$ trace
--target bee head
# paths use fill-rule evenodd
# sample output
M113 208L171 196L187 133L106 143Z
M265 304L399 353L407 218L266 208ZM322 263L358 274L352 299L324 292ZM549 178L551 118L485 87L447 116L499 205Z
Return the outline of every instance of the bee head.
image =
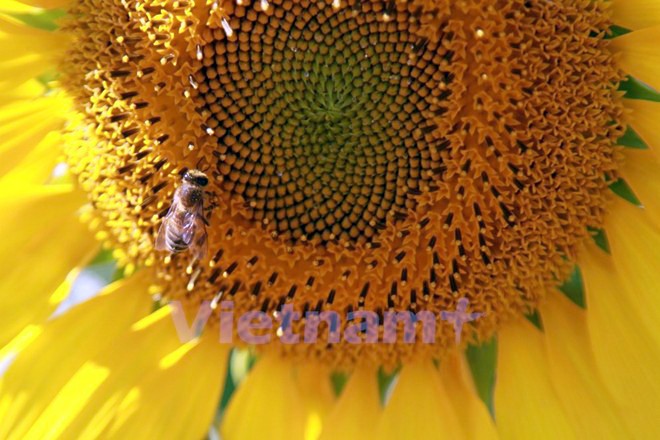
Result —
M201 187L205 187L208 183L208 177L201 171L193 169L186 171L183 177L183 180L190 183Z

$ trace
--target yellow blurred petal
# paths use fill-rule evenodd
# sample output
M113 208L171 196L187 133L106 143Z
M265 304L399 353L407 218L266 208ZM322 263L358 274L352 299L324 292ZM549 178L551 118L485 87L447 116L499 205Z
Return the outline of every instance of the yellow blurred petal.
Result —
M72 0L20 0L22 3L33 6L47 9L62 8L66 7L67 5L71 4Z
M657 42L660 41L660 26L653 27L635 31L618 37L612 40L611 47L613 51L620 52L619 65L628 73L658 90L660 90L660 47Z
M106 380L110 374L110 369L106 366L91 362L86 362L78 368L73 376L59 389L58 393L35 422L21 438L32 439L55 438L60 437L63 430L67 425L77 418L83 410L90 407L94 390Z
M618 25L630 29L637 29L660 24L660 3L656 0L614 0L612 14L614 22Z
M13 123L27 120L32 123L38 122L45 116L49 116L50 113L58 113L52 110L57 104L60 95L55 95L43 96L36 91L37 93L23 89L26 92L17 92L14 96L2 95L8 100L0 108L0 118L2 134L7 135L20 129L22 126L10 125ZM63 117L59 116L60 121L64 121ZM30 80L27 84L33 84Z
M146 370L157 369L158 359L179 346L168 337L169 324L167 310L162 309L137 322L151 321L149 325L136 330L134 325L127 328L125 332L120 334L86 363L105 366L108 371L107 379L90 393L88 405L72 414L64 410L70 419L60 428L63 438L95 438L108 429L115 420L120 402L126 397L133 385L143 379ZM144 295L145 285L140 285L125 294L136 295ZM49 418L43 416L40 420L42 428L46 429L45 423L49 422ZM36 434L40 425L36 424L32 431ZM59 408L50 406L55 412ZM75 376L69 382L75 381Z
M377 428L377 435L373 438L394 440L403 439L456 439L465 438L451 404L452 396L448 394L440 380L437 371L429 360L428 362L418 362L404 365L394 389L390 400L386 405Z
M630 100L624 99L625 107L631 111L630 119L630 123L635 131L647 145L651 151L655 155L656 159L660 159L660 126L657 122L660 118L660 103L643 100Z
M22 351L3 377L0 386L0 438L7 439L41 438L38 431L52 425L53 432L62 431L89 402L94 391L107 376L111 367L95 360L99 357L99 353L120 335L128 331L132 323L149 312L151 305L150 297L145 294L146 287L144 277L137 276L128 280L109 286L101 295L75 307L66 313L46 324L39 335ZM27 435L32 430L34 436Z
M440 377L461 425L468 439L497 439L498 437L493 421L484 403L479 399L465 359L462 354L451 354L440 363Z
M67 49L68 38L64 33L47 31L31 27L5 14L0 14L0 55L0 66L16 67L21 59L31 55L37 55L32 61L46 63L45 67L55 67L54 61L58 60L54 55L63 53ZM8 73L3 70L0 74L0 80L11 79Z
M53 67L53 63L51 59L40 54L34 53L28 53L19 57L10 58L0 61L0 91L0 97L7 90L15 85L36 77L48 71ZM6 41L0 44L8 44Z
M500 437L507 439L571 439L576 437L567 415L556 393L550 378L548 362L542 334L529 322L523 320L506 326L499 332L498 345L497 381L494 396L496 423Z
M61 153L60 131L71 106L69 99L61 93L44 96L44 88L35 81L29 81L14 89L9 93L2 93L0 105L0 178L10 174L23 184L31 182L42 183L48 179Z
M55 430L60 438L201 438L209 426L218 396L220 379L214 373L223 374L224 364L214 349L220 345L205 343L203 348L194 343L182 345L176 336L169 308L165 307L137 322L90 357L60 391L54 401L31 428L28 435L38 438L47 432L52 435ZM77 382L86 386L86 404L72 412L69 408L71 397L67 391L75 392ZM90 369L104 373L102 382L91 384L84 380ZM147 298L145 294L146 284L142 283L125 294Z
M26 25L4 14L0 14L0 88L3 92L56 67L56 62L68 45L68 38L62 33L43 31Z
M35 325L30 325L20 330L22 331L8 343L4 347L0 348L0 362L4 363L6 362L10 362L28 345L41 333L41 328ZM0 368L0 378L4 370Z
M53 133L59 133L65 121L66 116L70 108L70 102L64 94L54 94L54 95L34 97L29 96L4 97L8 102L0 107L0 171L0 177L10 172L20 164L29 159L43 164L48 159L52 162L51 169L55 164L53 158L58 157L61 152L60 143L54 143ZM41 157L35 157L34 152L38 148ZM44 145L40 144L48 138L48 143Z
M640 319L639 311L634 302L633 295L640 294L648 297L653 293L657 293L657 286L650 292L634 292L627 287L634 277L641 275L640 271L630 272L613 264L613 259L593 244L580 257L579 263L583 274L587 304L587 320L593 353L605 384L616 400L620 411L629 428L636 438L660 438L660 424L651 421L657 420L657 408L660 408L660 382L658 378L658 365L660 365L660 349L656 338L651 335L657 331L657 321L652 329ZM635 258L633 253L629 258Z
M305 432L305 440L311 440L317 439L322 429L326 417L333 406L335 399L330 380L330 371L322 365L313 362L308 364L300 365L296 370L296 381L303 404L304 410L306 415Z
M4 231L11 230L12 234L5 234L3 243L7 250L1 254L5 259L0 259L1 264L16 263L16 259L12 257L12 250L20 246L26 246L34 241L34 236L49 228L50 220L62 218L70 221L86 201L86 195L69 184L35 185L16 186L11 183L0 180L0 225ZM36 246L32 245L31 250Z
M61 146L63 141L62 136L59 132L50 132L41 140L31 150L26 152L25 156L6 174L0 177L6 184L11 181L13 185L38 184L46 183L53 180L53 172L56 166L59 164L62 157Z
M15 13L31 13L38 12L39 9L21 2L14 0L2 0L2 3L0 5L0 11L4 12Z
M636 311L639 322L648 330L650 337L655 339L660 353L660 302L657 293L660 289L660 272L657 267L660 262L660 227L658 222L653 220L647 213L645 209L637 207L617 197L611 209L611 213L607 216L605 226L611 251L611 261L616 269L611 275L618 275L620 279L624 281L624 290L618 294L625 297L632 310Z
M380 404L376 369L371 367L361 366L353 372L334 407L326 419L323 428L320 440L351 439L365 439L374 438L375 428L382 411Z
M8 90L2 90L0 97L2 98L2 102L0 102L0 112L4 115L8 114L11 115L16 113L15 109L12 107L18 102L37 99L43 97L47 91L43 84L36 79L32 79L19 84L15 84Z
M37 338L35 345L39 345L42 338L55 337L49 342L58 346L49 357L44 347L35 351L31 345L10 370L16 373L6 381L23 380L20 387L7 384L9 390L20 389L17 393L7 392L12 398L4 399L4 391L0 396L0 409L8 399L13 405L24 400L29 407L28 417L16 414L17 423L7 431L9 438L42 439L47 438L202 438L208 430L218 403L227 360L227 350L214 336L182 345L177 336L168 306L131 325L134 321L147 314L150 304L146 291L148 278L140 273L126 285L106 294L102 302L95 299L80 306L89 317L98 321L97 327L76 315L77 308L54 322L66 322L64 328L53 329L48 325L44 330L44 336ZM20 371L28 368L26 357L32 362L51 361L50 370L33 372ZM33 391L32 384L39 379L48 382L55 375L48 393ZM106 333L113 317L120 325ZM59 344L58 336L75 347ZM89 330L82 335L68 339L83 330ZM34 400L37 404L38 412L30 405ZM43 377L32 377L40 372ZM29 357L37 354L38 360Z
M551 377L557 393L571 420L576 432L580 438L629 438L630 434L625 427L622 416L618 411L615 401L605 386L596 366L590 344L585 311L574 304L560 293L556 292L547 299L546 303L541 309Z
M51 113L60 111L64 95L60 94L56 94L44 96L44 92L43 87L34 88L34 81L28 81L22 86L15 90L13 94L3 94L4 101L0 106L0 127L4 136L16 131L17 126L12 126L11 123L23 121L27 120L32 123L38 122L44 117L57 118L60 122L64 122L64 115L57 114L51 115Z
M264 355L240 385L230 401L222 422L221 429L222 438L228 440L258 439L281 440L297 440L304 439L305 429L305 414L301 398L293 376L293 364L274 355Z
M30 324L39 324L49 316L67 294L77 274L76 268L82 266L96 253L98 246L88 228L78 220L76 212L82 204L84 196L67 185L35 186L16 186L0 180L0 229L4 234L3 245L0 249L0 264L3 268L3 275L0 279L0 328L0 347Z
M660 164L655 160L657 159L646 150L626 150L625 161L621 170L622 177L627 181L649 215L653 217L656 223L660 225Z
M133 381L133 386L118 407L118 413L111 429L101 437L121 439L203 439L209 429L216 411L225 377L228 353L228 348L220 344L218 337L214 334L179 347L161 358L159 363L139 370L145 376ZM145 346L145 350L134 354L132 358L120 356L121 352L116 357L130 371L135 370L131 359L145 359L149 361L157 361L159 357L150 355L157 349ZM166 345L162 339L168 337L171 343L177 342L169 314L167 320L168 331L148 330L154 339L161 337L152 345ZM103 396L98 396L96 402L104 402Z
M34 28L6 14L0 14L0 35L3 39L13 35L20 39L16 41L27 44L24 46L17 46L9 48L2 48L3 51L8 51L2 53L18 53L21 48L29 48L38 47L50 48L57 47L62 41L66 41L66 37L62 35ZM45 41L29 41L27 37L32 37L38 39L41 37ZM49 42L48 36L55 36Z

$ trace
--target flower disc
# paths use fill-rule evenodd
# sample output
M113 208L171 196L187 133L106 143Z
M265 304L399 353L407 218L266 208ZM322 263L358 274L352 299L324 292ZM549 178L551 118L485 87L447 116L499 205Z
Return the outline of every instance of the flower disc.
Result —
M75 39L65 64L67 89L76 97L81 116L68 145L69 161L93 201L92 224L121 253L123 263L156 266L163 295L196 308L203 300L233 300L235 317L250 309L276 315L287 304L300 312L335 311L342 317L341 331L349 327L348 316L361 309L373 311L381 326L386 311L454 311L463 297L481 317L466 326L463 341L485 340L505 321L533 310L547 289L556 287L566 275L580 242L602 224L608 180L615 177L615 141L621 134L621 106L615 93L621 76L607 50L608 17L602 1L339 1L201 2L197 1L125 0L94 8L86 1L73 6L69 29ZM205 195L209 251L201 262L184 252L170 257L153 250L154 239L184 171L198 167L211 178ZM391 365L411 356L438 356L455 342L452 324L438 320L434 345L418 342L386 344L327 344L328 329L322 325L317 343L280 344L277 325L272 326L270 348L303 358L313 357L349 366L363 355ZM302 335L304 319L294 327Z

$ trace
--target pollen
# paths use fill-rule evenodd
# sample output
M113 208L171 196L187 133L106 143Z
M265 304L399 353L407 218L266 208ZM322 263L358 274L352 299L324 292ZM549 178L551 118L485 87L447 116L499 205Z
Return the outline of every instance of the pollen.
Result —
M79 118L71 126L67 144L68 162L91 199L90 225L103 233L124 264L155 267L162 298L186 301L191 308L208 300L216 310L220 299L234 301L235 313L258 310L275 317L285 305L301 312L337 311L345 329L354 310L373 310L383 333L382 318L386 311L453 311L465 303L479 318L465 324L462 344L489 339L503 323L534 310L546 291L557 286L571 269L578 248L601 223L606 207L608 182L616 178L617 154L614 143L622 133L622 107L616 91L622 76L606 46L610 22L605 1L532 2L521 0L428 1L288 0L175 1L163 0L78 1L73 7L66 28L75 40L62 64L64 86L76 100ZM318 343L282 345L282 328L273 325L271 343L258 349L280 351L293 358L318 360L348 368L364 355L390 366L412 357L439 357L456 343L452 324L438 321L434 343L348 344L327 342L330 329L321 326ZM168 256L154 250L154 239L185 171L197 167L211 178L204 198L209 250L200 262L186 252Z

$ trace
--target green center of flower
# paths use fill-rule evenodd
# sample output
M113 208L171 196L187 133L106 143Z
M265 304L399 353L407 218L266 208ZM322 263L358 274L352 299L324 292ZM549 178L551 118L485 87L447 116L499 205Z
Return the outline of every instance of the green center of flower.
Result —
M442 172L439 150L447 145L434 120L446 111L442 101L447 95L448 74L439 66L451 56L436 43L420 40L405 28L408 15L402 14L393 19L384 10L374 11L371 5L364 10L358 5L338 11L324 2L312 2L298 11L269 15L246 12L236 29L201 47L203 68L196 78L208 117L207 125L217 140L215 168L223 180L222 189L240 196L248 208L247 217L271 225L274 232L284 239L312 239L349 241L373 238L386 223L388 215L400 220L414 207L413 195L429 188Z

